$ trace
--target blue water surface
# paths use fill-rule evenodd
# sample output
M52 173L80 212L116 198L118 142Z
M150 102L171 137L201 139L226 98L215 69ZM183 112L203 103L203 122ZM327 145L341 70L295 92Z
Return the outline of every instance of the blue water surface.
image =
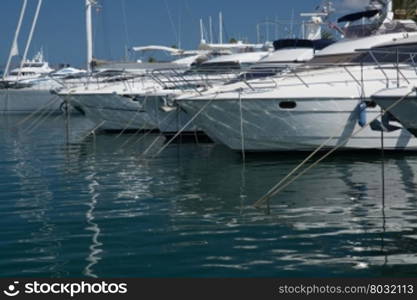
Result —
M240 155L221 146L188 144L171 144L159 157L143 156L143 152L157 139L156 148L161 147L164 141L157 135L119 135L100 134L67 144L65 121L60 117L24 122L23 117L0 116L0 277L276 277L412 277L417 275L417 154L387 154L385 158L385 194L383 198L381 154L356 152L336 155L320 164L270 201L270 210L254 208L253 203L305 158L305 154L290 154L248 155L245 165ZM71 120L72 128L83 129L82 117Z

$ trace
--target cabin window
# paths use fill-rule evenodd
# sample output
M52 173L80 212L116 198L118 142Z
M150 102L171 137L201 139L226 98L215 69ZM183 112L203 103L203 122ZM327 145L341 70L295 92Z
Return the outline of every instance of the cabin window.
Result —
M281 103L280 101L279 107L282 109L294 109L298 106L297 105L295 101L282 101Z

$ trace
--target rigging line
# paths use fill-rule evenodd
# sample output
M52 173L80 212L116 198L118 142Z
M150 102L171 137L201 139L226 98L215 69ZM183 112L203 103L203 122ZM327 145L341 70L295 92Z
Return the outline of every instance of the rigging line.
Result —
M188 13L188 17L194 22L198 20L198 18L194 16L191 10L188 0L184 0L184 4L186 12Z
M305 169L292 179L286 183L280 186L278 184L276 189L268 193L256 202L254 206L259 208L262 205L273 197L275 196L306 173L317 165L332 154L339 149L351 138L355 136L361 132L366 128L370 126L370 124L377 120L384 114L380 113L363 127L359 129L355 132L349 137L343 140L336 146L331 150L320 158L315 162ZM415 87L412 91L406 94L385 110L385 112L389 112L391 110L399 104L410 95L417 91ZM301 165L296 168L297 169L301 168L304 165ZM293 174L295 171L290 172ZM289 176L285 177L288 178ZM283 182L284 180L280 181Z
M129 47L130 45L130 37L127 22L127 18L126 7L125 0L121 0L122 11L123 19L125 34L126 42Z
M182 47L182 12L181 7L179 4L178 21L178 48L181 49Z
M171 24L172 28L177 44L177 46L179 42L178 38L178 34L176 30L174 21L173 20L172 15L167 2L166 0L164 0L164 1L166 8Z
M101 22L103 38L103 49L106 49L108 53L107 54L111 60L113 59L112 46L110 42L109 36L109 32L106 20L109 19L106 7L105 7L100 10L104 12L101 15ZM101 11L97 11L98 14ZM109 7L107 4L107 8Z

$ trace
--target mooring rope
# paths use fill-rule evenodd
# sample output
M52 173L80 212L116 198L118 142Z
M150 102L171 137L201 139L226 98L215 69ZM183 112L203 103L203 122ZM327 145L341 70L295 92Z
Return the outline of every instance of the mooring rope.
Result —
M39 109L33 112L28 116L22 120L17 123L17 127L19 127L25 123L29 120L34 116L42 111L48 106L50 105L57 100L58 100L59 97L57 95L53 95L50 99L51 100L48 100L46 104L42 105Z
M128 129L133 122L139 114L143 108L139 106L138 109L133 116L125 126L121 132L116 136L114 140L116 140L122 136ZM144 100L146 104L146 96Z
M45 106L44 109L42 111L38 111L39 116L33 120L32 121L23 131L25 132L23 133L28 133L33 132L33 129L36 128L46 120L51 114L55 112L55 110L48 110ZM50 105L54 104L58 99L53 99L54 101L50 103Z
M306 162L325 146L325 144L323 144L318 148L305 160L292 171L282 180L264 196L255 202L254 206L258 208L275 196L302 176L321 162L343 146L343 145L353 137L360 133L372 123L399 104L410 95L416 91L415 87L414 89L398 100L393 104L386 109L385 112L380 113L363 127L359 129L355 132L349 137L343 140L335 147L316 161L306 168L296 176L292 179L285 183L285 181L306 164Z
M55 112L52 110L48 111L50 112L47 111L47 113L43 115L43 119L42 117L36 125L34 124L32 128L29 128L29 130L25 132L28 134L30 134L42 124Z
M243 115L242 103L242 99L241 90L239 90L239 99L240 117L240 125L241 143L241 149L242 159L244 163L246 161L245 148L244 128Z
M101 122L97 125L85 135L79 140L82 141L92 134L94 134L97 129L98 129L106 123L106 121L103 121Z
M162 136L163 132L160 130L161 126L161 124L164 124L168 119L171 115L169 114L167 114L160 122L158 118L159 129L160 131L158 136L157 139ZM132 145L133 146L137 145L139 143L152 133L152 131L150 131L145 134ZM176 120L174 119L170 122L165 125L168 127Z
M209 105L217 98L218 94L216 93L214 97L205 104L189 121L182 127L180 131L179 131L154 155L153 158L160 155L181 133L203 112L208 106ZM198 101L202 101L200 100L195 100Z

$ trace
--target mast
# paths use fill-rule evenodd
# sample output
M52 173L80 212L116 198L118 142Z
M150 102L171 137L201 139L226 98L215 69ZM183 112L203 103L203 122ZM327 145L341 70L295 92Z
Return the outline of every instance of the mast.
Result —
M204 28L203 19L200 19L200 42L201 44L205 44L206 42L204 35Z
M210 43L213 43L213 27L212 18L210 15L209 19L209 23Z
M93 44L92 23L92 7L94 3L95 5L95 0L85 0L86 10L86 28L87 48L87 69L88 73L91 73L92 69L93 53Z
M21 27L25 12L27 4L27 0L24 0L19 19L17 27L12 45L9 56L6 66L5 73L4 71L3 79L5 79L5 78L8 74L11 62L12 57L18 55L18 45L17 43Z
M27 57L28 51L30 47L34 32L37 22L40 10L43 0L38 0L38 3L32 25L28 39L25 49L23 57L21 61L19 72L18 76L20 76L21 70L25 61Z
M223 16L221 11L219 14L219 44L223 44Z
M395 19L394 18L394 16L393 1L391 0L387 0L387 9L386 7L387 11L387 18L391 20Z

